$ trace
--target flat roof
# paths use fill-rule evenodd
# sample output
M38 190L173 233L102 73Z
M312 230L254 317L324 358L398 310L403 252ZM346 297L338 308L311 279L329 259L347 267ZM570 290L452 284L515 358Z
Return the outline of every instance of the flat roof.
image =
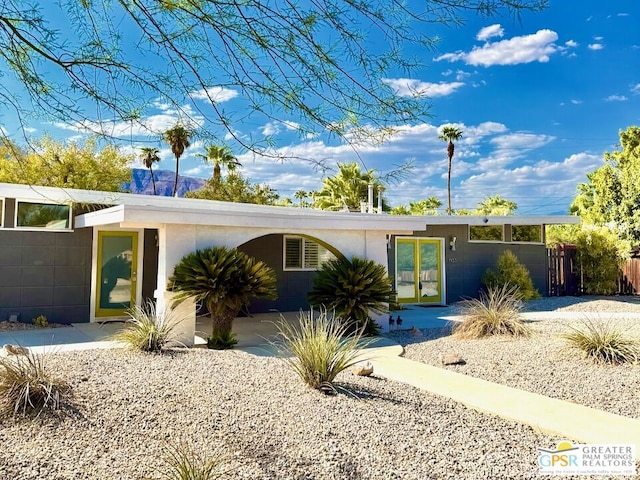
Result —
M290 227L293 221L297 228L317 228L415 231L424 230L427 225L483 225L580 224L580 217L567 215L503 216L459 216L455 215L409 216L369 213L324 211L307 208L261 205L183 198L72 189L0 183L0 197L13 198L20 200L60 203L72 203L106 205L113 206L77 216L76 227L85 227L123 223L221 225L238 226Z

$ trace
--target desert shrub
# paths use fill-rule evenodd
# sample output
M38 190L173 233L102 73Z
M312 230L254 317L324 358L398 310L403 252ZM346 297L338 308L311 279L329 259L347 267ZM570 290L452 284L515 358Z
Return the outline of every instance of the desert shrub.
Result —
M42 328L47 328L49 325L47 317L43 315L40 315L32 319L32 323L36 326Z
M169 279L167 290L176 292L174 305L188 298L204 303L212 319L212 345L217 344L217 338L229 339L231 334L233 321L243 307L247 307L252 298L260 298L275 299L277 291L276 286L276 278L274 270L263 262L259 261L236 249L228 249L224 247L212 247L198 250L183 257L175 267L174 273Z
M166 346L176 342L176 330L183 319L177 316L173 310L157 310L155 305L151 300L142 306L137 304L126 312L129 318L123 329L113 335L110 340L121 342L133 349L150 352L159 352Z
M527 300L539 298L539 292L535 289L528 270L510 250L506 250L498 259L496 270L488 269L483 276L481 280L484 285L489 288L501 287L507 285L517 287L517 291L513 293L521 300Z
M165 451L164 469L161 469L162 480L213 480L225 477L230 471L228 467L227 462L222 456L208 457L203 456L190 447L183 444L180 445L167 447Z
M456 324L453 329L454 336L465 339L471 339L494 335L529 336L532 330L521 320L520 315L522 304L517 293L517 287L506 285L491 287L485 292L481 292L479 299L468 299L461 302L463 321Z
M274 345L283 359L309 387L320 390L326 393L337 393L334 382L337 375L361 361L359 349L364 348L372 343L373 339L363 339L360 332L348 333L346 324L334 315L329 315L325 309L321 309L317 315L313 311L307 312L300 312L297 325L288 323L283 317L277 324L280 341Z
M598 363L610 364L633 363L640 361L640 339L631 337L620 327L610 320L604 321L587 317L582 320L582 327L570 327L571 331L562 335L572 350L576 350L583 353L584 357Z
M237 340L236 335L232 332L217 332L211 334L207 339L207 346L209 349L222 350L231 349L237 344Z
M57 410L60 406L62 398L68 390L68 386L65 381L51 374L46 368L44 356L30 352L24 355L17 355L9 357L0 357L0 417L4 418L19 415L39 414L45 410Z
M312 305L325 307L347 323L352 323L348 327L349 331L363 330L366 335L374 335L379 333L379 329L370 316L371 312L378 313L388 312L388 305L395 300L395 293L393 289L391 279L387 274L385 267L371 260L354 257L350 260L346 259L334 259L323 264L314 281L313 287L308 296L308 300Z

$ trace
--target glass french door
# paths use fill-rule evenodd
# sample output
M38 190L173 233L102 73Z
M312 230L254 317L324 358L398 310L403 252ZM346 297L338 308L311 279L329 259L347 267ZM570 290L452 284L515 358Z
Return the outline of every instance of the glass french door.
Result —
M137 259L138 237L137 232L113 232L99 231L98 236L98 246L96 302L96 317L123 316L128 308L135 305L137 281Z
M428 303L441 304L443 300L443 280L442 269L443 243L442 239L422 238L411 237L413 238L396 238L396 288L398 295L398 302L403 303Z

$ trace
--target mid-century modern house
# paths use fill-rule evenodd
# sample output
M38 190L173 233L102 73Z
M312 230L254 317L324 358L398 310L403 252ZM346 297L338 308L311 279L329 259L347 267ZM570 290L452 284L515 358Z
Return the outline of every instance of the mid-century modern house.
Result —
M307 297L316 271L324 261L337 255L365 257L385 265L394 281L400 303L445 305L465 297L476 296L481 287L480 278L487 268L494 267L499 256L507 249L511 250L530 271L535 287L546 293L547 271L544 225L578 223L579 218L571 216L402 216L373 213L331 212L301 208L266 206L201 200L31 186L0 183L0 320L15 319L28 322L37 315L45 315L51 323L96 322L122 318L127 307L152 298L161 308L169 303L172 295L165 287L175 265L183 256L197 249L212 246L235 247L275 268L278 280L278 298L273 301L258 300L250 306L251 314L275 310L283 312L308 308ZM185 339L195 330L195 305L186 303L181 307L191 320L185 323Z

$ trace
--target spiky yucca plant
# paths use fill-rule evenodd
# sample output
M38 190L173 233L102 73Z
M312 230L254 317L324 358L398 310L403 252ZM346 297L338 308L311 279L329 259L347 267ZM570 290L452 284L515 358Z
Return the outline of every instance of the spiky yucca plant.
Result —
M112 336L111 340L121 342L133 349L150 352L159 352L167 345L175 342L176 336L176 329L184 319L176 315L173 310L157 310L155 305L152 301L148 301L145 305L135 305L127 311L129 318L124 328Z
M276 298L276 278L274 270L263 262L255 259L236 249L228 249L224 247L212 247L195 251L183 257L175 267L173 275L169 278L168 289L177 293L174 305L188 298L204 303L210 313L212 321L212 338L228 338L232 333L232 322L242 308L248 306L251 298L263 298L272 299Z
M351 334L347 333L347 325L334 315L328 315L326 309L321 309L316 316L313 310L309 312L300 312L297 325L289 323L283 317L276 323L280 338L279 342L273 343L280 355L284 360L309 387L333 394L337 392L334 382L337 375L361 361L359 349L364 348L372 343L374 339L363 339L359 331Z
M50 373L46 368L44 356L30 352L25 355L18 355L10 357L0 357L0 417L8 417L18 415L39 414L45 410L57 410L64 395L68 390L68 384L62 379Z
M640 363L640 339L629 336L623 329L611 321L603 321L585 317L580 328L570 327L571 331L562 335L571 349L582 352L585 358L589 359L596 363L612 364L629 363Z
M179 444L181 445L168 447L164 450L166 455L164 468L161 470L162 480L215 480L225 477L229 472L226 461L222 456L210 457L205 457L198 453L192 448L183 444Z
M370 318L371 312L378 313L388 312L388 303L394 299L395 293L392 286L392 282L383 266L371 260L354 257L350 260L346 259L335 259L324 263L315 278L312 290L308 295L309 302L313 305L324 305L329 311L334 311L336 316L352 323L351 331L354 323L358 328L364 328L369 333L376 333L374 323Z
M532 333L530 327L520 319L520 312L522 308L522 303L518 297L518 288L507 284L501 286L489 288L486 292L482 291L478 299L468 299L461 302L464 320L453 327L454 336L465 339L479 338L494 335L528 336Z

